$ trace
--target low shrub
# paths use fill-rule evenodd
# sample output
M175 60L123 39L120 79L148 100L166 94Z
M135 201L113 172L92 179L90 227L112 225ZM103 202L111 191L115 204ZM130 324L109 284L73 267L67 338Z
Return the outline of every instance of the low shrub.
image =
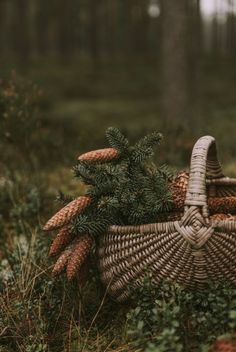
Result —
M227 333L235 334L236 330L236 289L226 282L210 283L204 291L188 291L176 285L165 283L157 286L153 281L151 277L147 276L141 284L140 288L133 293L133 298L137 304L128 314L128 334L134 345L142 351L149 352L157 351L159 352L206 351L216 338L221 335Z

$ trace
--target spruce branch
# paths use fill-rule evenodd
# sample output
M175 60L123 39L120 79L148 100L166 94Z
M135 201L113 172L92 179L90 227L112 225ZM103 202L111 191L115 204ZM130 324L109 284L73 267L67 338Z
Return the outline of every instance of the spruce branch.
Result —
M89 185L94 185L95 183L94 178L96 174L96 168L94 165L88 164L85 162L78 162L78 163L73 169L75 177L79 178L84 184Z
M129 144L128 140L117 128L113 127L109 127L106 131L106 136L110 146L116 149L121 153L125 153L127 150L129 146Z
M83 154L74 168L74 175L88 186L85 196L80 197L69 203L50 219L44 229L46 230L61 229L54 241L51 250L51 254L56 254L61 250L65 249L55 266L54 273L59 273L67 266L69 279L73 278L82 264L82 260L90 251L90 246L87 248L74 245L85 234L89 239L93 237L96 242L102 234L106 233L110 225L138 225L157 222L159 214L163 217L174 208L174 204L170 184L173 178L171 170L165 166L157 167L150 159L154 153L154 147L160 144L162 137L161 133L154 132L139 140L134 146L130 146L126 137L116 128L110 128L105 132L111 148L102 149ZM68 198L61 193L60 198L63 203L67 203ZM66 226L73 227L73 233L67 233ZM76 250L82 259L77 261ZM70 261L71 254L74 259Z
M162 136L159 132L154 132L150 134L141 139L138 143L136 143L131 154L131 158L135 163L139 163L143 161L148 159L154 155L154 149L153 151L154 146L159 145L160 141L162 140Z

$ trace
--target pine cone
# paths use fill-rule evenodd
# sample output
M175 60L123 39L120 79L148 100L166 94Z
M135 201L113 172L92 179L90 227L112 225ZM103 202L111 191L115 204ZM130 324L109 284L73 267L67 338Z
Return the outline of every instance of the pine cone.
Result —
M181 211L183 210L185 200L186 196L187 189L189 178L189 174L185 172L180 172L172 182L170 185L170 189L173 197L174 203L174 209Z
M188 184L189 180L189 173L182 171L176 176L172 183L172 185L174 188L178 188L178 190L182 193L186 193L187 191Z
M189 178L189 174L185 172L180 172L170 185L170 189L173 197L174 203L174 210L182 211L184 207ZM208 202L209 210L211 214L216 214L216 220L220 220L220 216L217 215L222 213L226 214L230 213L231 214L236 214L236 197L230 197L209 197ZM231 216L231 220L235 220L232 218Z
M215 214L210 216L210 220L215 221L229 220L230 219L230 215L225 214L221 213L217 214Z
M230 340L224 340L226 339L222 340L216 341L210 351L213 352L236 352L236 345Z
M67 276L68 280L72 280L80 269L85 260L89 253L92 246L93 241L89 235L85 234L86 235L81 235L76 242L73 247L73 252L70 259L69 260L67 266Z
M73 237L73 235L69 226L68 226L61 229L54 240L50 248L49 255L52 256L57 254L70 243Z
M112 160L117 159L120 155L119 151L114 148L104 148L106 149L101 149L92 151L85 153L78 157L78 160L82 161L95 162L108 162Z
M70 247L65 250L58 259L54 266L52 273L53 275L57 275L63 271L66 266L67 263L69 258L70 257L72 252L72 248Z
M210 197L212 198L208 198L207 202L209 207L209 210L210 214L235 214L236 212L236 197ZM174 203L174 210L182 211L184 207L185 198L185 194L179 192L175 189L176 190L171 190L172 194Z
M214 214L219 213L230 213L235 214L236 212L236 197L213 197L208 199L208 202L210 213Z
M43 229L45 230L43 231L49 231L60 228L61 227L67 224L76 216L83 212L86 207L91 203L91 198L88 196L82 196L72 201L55 214L46 224Z
M179 211L181 212L183 211L186 195L184 193L180 193L179 191L175 189L176 190L171 190L172 195L174 204L174 209L175 211Z

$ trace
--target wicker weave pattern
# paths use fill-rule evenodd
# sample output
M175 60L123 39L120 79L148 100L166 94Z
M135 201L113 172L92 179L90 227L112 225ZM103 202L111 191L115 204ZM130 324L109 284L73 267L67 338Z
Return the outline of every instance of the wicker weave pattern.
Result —
M231 218L220 221L217 217L210 219L208 209L206 183L220 182L222 187L228 189L231 185L235 187L235 180L225 178L218 162L214 137L207 137L200 138L193 149L188 186L185 203L184 214L180 220L137 226L112 226L101 240L98 252L102 280L108 287L109 293L119 301L123 301L128 298L129 293L127 289L128 284L144 275L148 270L152 271L156 283L163 279L178 283L193 288L202 289L207 280L226 279L236 284L236 221ZM230 194L234 194L234 189Z

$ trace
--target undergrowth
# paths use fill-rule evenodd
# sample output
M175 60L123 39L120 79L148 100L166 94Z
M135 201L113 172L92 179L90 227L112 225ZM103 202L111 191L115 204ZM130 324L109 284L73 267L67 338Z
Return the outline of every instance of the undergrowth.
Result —
M69 285L62 279L52 279L50 272L50 264L47 258L47 246L41 232L33 233L30 242L19 243L12 252L8 254L7 259L2 260L0 274L1 279L0 292L0 348L5 348L9 351L43 352L48 351L97 351L112 350L107 347L119 344L114 331L119 332L119 343L122 335L122 325L120 321L121 314L118 306L108 299L105 292L98 284L96 275L88 272L89 282L82 288L78 282Z
M203 352L208 351L213 342L220 336L227 334L233 339L236 335L236 289L225 283L210 284L203 292L188 291L178 286L164 282L158 286L154 284L149 276L145 278L139 288L134 291L130 302L120 305L111 300L107 295L105 289L101 286L96 268L89 272L87 283L82 287L78 281L72 284L67 284L63 277L59 279L52 278L50 272L51 265L47 257L47 241L40 231L33 233L29 242L20 243L2 260L0 274L1 278L0 293L0 351L27 351L37 352L52 351L116 351L175 352Z
M189 291L180 287L180 286L163 282L161 285L156 285L149 275L143 280L139 289L134 293L133 298L137 303L135 308L131 309L127 316L128 320L128 334L132 340L134 345L138 347L143 351L148 352L156 351L161 352L204 351L208 351L208 349L218 336L228 333L234 334L236 331L236 288L231 286L227 282L209 283L205 290L201 292L193 290Z
M111 300L101 284L96 266L96 258L94 254L90 258L92 269L86 274L88 282L82 287L79 281L69 284L63 277L56 279L51 276L51 262L48 258L48 250L51 237L41 231L41 221L48 213L45 190L42 186L29 185L27 181L19 177L9 179L5 176L1 186L0 207L1 218L0 223L0 238L1 242L0 265L0 351L38 352L87 351L115 351L126 352L130 351L161 352L207 352L212 343L220 336L227 334L234 338L236 331L236 290L225 282L210 284L204 292L187 291L178 286L166 283L156 286L148 275L141 284L133 290L131 301L121 305Z
M60 111L59 119L41 119L41 92L33 85L13 76L10 81L1 82L0 109L0 269L0 352L76 352L81 351L154 352L206 352L215 339L226 335L235 338L236 328L236 291L226 283L209 284L208 288L201 293L193 291L186 291L177 286L163 283L159 286L153 285L152 278L147 277L138 290L134 291L132 300L123 305L118 304L110 299L100 282L93 254L90 259L93 269L87 273L87 283L83 286L77 281L69 285L64 278L54 279L51 275L51 263L48 257L48 250L51 239L41 231L41 224L54 212L51 208L57 191L61 189L67 193L82 192L76 184L70 183L71 177L63 171L62 165L72 165L77 152L101 145L103 131L111 122L111 116L114 110L119 111L113 118L118 119L123 129L132 130L134 140L145 133L144 125L159 127L156 115L156 103L141 102L142 110L136 100L130 106L124 98L123 104L106 101L102 108L89 100L84 109L80 102L76 106L74 116L80 111L79 120L68 120L66 106ZM211 123L204 127L204 133L215 134L226 147L222 154L227 158L235 153L235 147L230 136L234 130L233 112L222 124L222 114L210 112L209 119ZM184 155L181 160L188 161L193 143L192 135L182 139L181 131L174 131L165 144L165 148L174 141L172 158L178 165L176 146ZM235 173L235 166L232 162L229 167L231 174ZM168 157L161 152L162 162L167 161ZM80 126L79 132L74 126ZM196 134L203 134L202 130Z

